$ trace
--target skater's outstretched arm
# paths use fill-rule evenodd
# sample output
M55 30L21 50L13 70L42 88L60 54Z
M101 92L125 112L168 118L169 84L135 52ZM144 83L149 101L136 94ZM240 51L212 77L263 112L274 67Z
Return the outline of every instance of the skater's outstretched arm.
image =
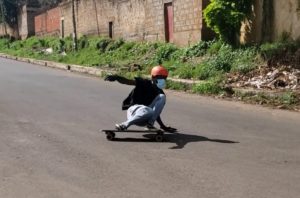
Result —
M106 75L105 81L111 81L109 82L117 81L122 84L130 85L134 85L132 86L136 85L136 81L134 80L128 79L121 76L115 75L108 75L107 77Z

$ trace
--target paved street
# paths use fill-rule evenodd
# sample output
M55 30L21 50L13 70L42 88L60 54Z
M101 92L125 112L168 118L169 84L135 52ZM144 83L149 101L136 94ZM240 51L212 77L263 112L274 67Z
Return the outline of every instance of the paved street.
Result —
M70 198L185 198L299 198L300 190L300 113L270 109L176 92L167 91L167 103L162 116L163 121L170 126L178 128L179 134L167 134L165 142L159 143L152 141L150 134L117 134L117 141L111 142L98 130L113 128L115 123L124 121L126 112L121 111L122 100L127 96L132 87L115 83L106 82L101 79L0 58L0 198L59 198L63 197Z

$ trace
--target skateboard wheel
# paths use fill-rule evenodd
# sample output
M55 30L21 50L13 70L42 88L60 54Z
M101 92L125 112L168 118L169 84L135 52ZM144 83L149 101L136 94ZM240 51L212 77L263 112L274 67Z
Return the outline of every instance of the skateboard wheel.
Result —
M163 135L159 134L158 133L155 137L156 142L162 142L163 140Z
M106 135L107 140L108 140L112 141L115 137L115 133L111 132L110 132L106 134L107 136Z

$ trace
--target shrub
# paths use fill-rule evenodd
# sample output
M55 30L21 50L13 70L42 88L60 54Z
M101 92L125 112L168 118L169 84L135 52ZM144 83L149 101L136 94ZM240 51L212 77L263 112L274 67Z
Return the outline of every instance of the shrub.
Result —
M248 49L240 49L235 52L235 57L232 63L231 71L245 74L249 72L257 67L256 56L257 58L257 53L256 49L252 48Z
M108 38L102 38L97 44L97 49L101 51L99 52L103 52L101 53L105 52L106 49L110 42L112 42L112 40Z
M208 49L207 50L208 54L213 55L213 54L217 54L220 49L224 44L225 43L220 40L215 40L211 42Z
M183 64L179 66L178 66L174 72L174 75L178 76L179 78L190 79L194 77L195 75L194 76L195 67L192 65L187 64Z
M265 60L268 60L274 57L279 56L284 53L288 52L293 53L298 50L300 46L297 42L291 41L293 42L282 42L278 41L280 42L270 43L266 43L260 46L260 52Z
M285 93L281 95L280 94L279 100L284 104L291 105L296 104L300 102L299 95L295 94L297 93L289 92L287 92Z
M234 55L232 47L228 45L222 45L217 54L210 57L205 64L207 64L207 67L211 67L211 68L216 70L219 71L227 72L230 71L232 62L234 58Z
M197 57L202 56L206 54L206 51L210 45L210 43L205 41L201 41L196 44L188 48L187 48L186 52L186 56L191 57L195 57L193 56Z
M10 40L7 38L1 38L0 41L0 49L5 49L9 48L10 44Z
M22 41L18 40L16 41L15 41L10 44L10 48L14 50L18 50L22 48L23 46L23 45ZM1 43L1 40L0 42ZM1 44L0 45L1 47Z
M35 49L44 47L45 46L45 42L42 40L36 37L31 37L23 41L24 47L31 49Z
M62 50L63 51L69 52L73 51L74 47L73 40L71 37L67 37L61 40Z
M205 94L218 94L222 91L222 87L220 86L220 82L217 80L209 80L211 81L207 81L199 83L195 85L194 85L192 89L194 93Z
M118 39L109 43L107 46L106 50L109 51L113 51L117 49L122 46L125 42L124 39L120 38L121 39Z
M135 46L135 42L125 42L122 47L124 50L129 51Z
M166 61L170 60L171 56L174 52L178 50L178 48L172 44L165 44L163 45L158 48L155 56L154 59L158 64L163 63L161 62Z
M89 45L89 41L86 35L85 35L81 37L80 37L78 41L78 49L83 49L88 47Z
M210 65L212 64L208 61L207 61L205 62L204 62L200 64L195 68L194 77L200 80L205 80L215 76L219 74L220 72L216 69L214 65Z
M62 40L54 37L47 37L43 39L44 41L44 47L47 48L51 48L56 52L60 52L62 51L63 43L64 42L60 41Z

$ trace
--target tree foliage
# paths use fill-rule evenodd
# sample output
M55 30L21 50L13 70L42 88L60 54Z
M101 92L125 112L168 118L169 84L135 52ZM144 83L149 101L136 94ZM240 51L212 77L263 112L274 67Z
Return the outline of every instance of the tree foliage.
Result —
M17 10L18 6L22 5L25 1L21 0L2 0L0 1L1 11L0 9L1 15L1 22L5 22L10 25L15 24L17 20Z
M211 2L204 11L204 17L207 24L221 39L228 43L235 44L237 40L237 36L239 35L242 22L250 16L253 0L211 0Z
M39 4L40 4L41 8L52 7L54 5L56 5L62 1L63 0L38 0Z

